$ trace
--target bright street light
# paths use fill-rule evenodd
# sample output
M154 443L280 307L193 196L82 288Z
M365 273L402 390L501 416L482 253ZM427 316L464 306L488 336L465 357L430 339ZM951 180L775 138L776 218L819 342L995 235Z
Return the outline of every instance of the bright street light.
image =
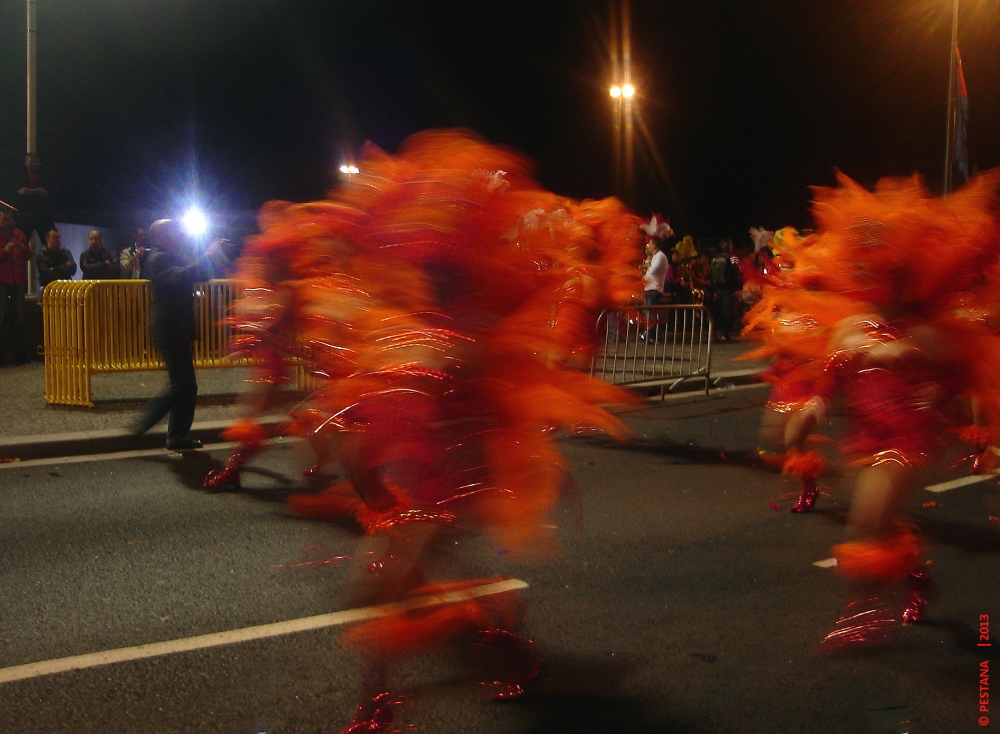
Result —
M182 218L182 224L187 232L194 237L199 237L205 234L208 228L208 221L204 213L196 207L192 206L185 213Z
M629 83L624 83L622 86L615 85L610 88L610 97L617 99L624 99L629 100L635 95L636 91L635 87Z

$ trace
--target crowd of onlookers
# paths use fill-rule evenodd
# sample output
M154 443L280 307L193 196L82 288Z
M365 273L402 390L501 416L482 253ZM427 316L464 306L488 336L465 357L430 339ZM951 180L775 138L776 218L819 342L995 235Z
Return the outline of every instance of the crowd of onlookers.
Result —
M134 243L116 253L105 247L100 230L90 230L87 248L80 254L79 264L61 243L61 234L54 224L50 194L43 184L38 157L30 153L25 160L25 172L12 206L0 201L0 365L9 359L18 364L27 361L24 327L24 309L29 280L28 263L33 260L40 290L52 281L74 277L78 267L83 279L140 278L147 251L145 229L136 230ZM646 236L645 257L641 267L645 305L678 304L701 304L712 313L715 339L729 342L741 329L743 313L760 297L760 279L752 276L775 267L770 253L775 234L762 228L750 228L753 249L736 254L731 238L699 241L697 246L690 235L678 239L667 222L656 215L641 228ZM31 243L35 233L41 243L37 253Z
M655 214L650 223L641 227L646 236L646 257L642 264L645 306L672 304L699 304L708 308L713 318L715 340L729 342L741 329L744 312L760 298L760 280L752 273L765 273L774 267L770 250L775 234L762 228L750 228L753 249L736 253L731 238L701 241L697 247L691 235L679 239L666 223L658 222Z
M18 364L27 361L24 321L25 300L29 283L29 263L33 261L40 289L55 280L72 278L79 269L83 279L139 278L146 251L144 230L137 229L135 243L117 254L104 246L102 233L95 229L88 234L88 248L81 253L78 264L68 249L62 246L62 235L55 225L50 193L43 180L37 154L27 154L25 161L25 170L11 203L0 202L0 365L8 361ZM33 235L37 237L40 247L33 246Z

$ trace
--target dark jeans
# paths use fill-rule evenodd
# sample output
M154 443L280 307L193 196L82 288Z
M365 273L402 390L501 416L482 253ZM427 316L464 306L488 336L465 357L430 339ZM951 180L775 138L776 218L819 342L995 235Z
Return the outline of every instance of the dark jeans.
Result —
M732 328L733 314L733 299L731 291L727 287L713 286L714 295L713 302L713 316L715 323L715 332L719 337L728 339Z
M170 385L147 403L137 421L143 433L151 428L169 413L167 440L175 440L183 438L188 434L194 419L198 390L190 343L173 338L156 339L156 346L167 367Z
M4 359L9 350L14 361L20 363L27 360L24 329L24 303L27 286L23 284L14 285L0 285L0 359Z
M660 316L657 314L647 313L647 320L648 326L642 337L649 341L654 341L662 337L661 326L658 320ZM662 294L655 290L644 290L644 300L646 306L658 306L662 298Z

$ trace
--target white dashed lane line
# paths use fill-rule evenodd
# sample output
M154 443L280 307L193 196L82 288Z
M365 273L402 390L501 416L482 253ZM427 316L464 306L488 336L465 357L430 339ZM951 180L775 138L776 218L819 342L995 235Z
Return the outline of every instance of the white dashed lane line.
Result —
M519 579L510 579L466 589L417 597L404 602L366 607L204 635L50 660L0 669L0 684L15 681L105 665L262 639L282 635L319 629L383 617L395 612L469 600L475 598L527 588L529 584Z
M925 487L927 491L938 493L982 482L1000 478L997 473L993 473L982 475L972 475L949 481L932 485Z

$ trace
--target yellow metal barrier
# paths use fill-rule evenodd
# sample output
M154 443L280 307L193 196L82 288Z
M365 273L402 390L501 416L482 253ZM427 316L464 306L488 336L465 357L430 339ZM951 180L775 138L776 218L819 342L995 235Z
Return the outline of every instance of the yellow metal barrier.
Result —
M153 344L149 326L149 280L98 280L94 281L55 281L46 286L42 300L44 332L45 398L48 404L92 406L91 375L95 373L163 369L164 365ZM196 325L196 339L193 345L194 365L198 368L247 366L249 361L229 359L233 333L226 319L233 303L243 294L237 281L214 280L195 285L193 294ZM296 371L300 388L304 385L307 375L300 365Z

